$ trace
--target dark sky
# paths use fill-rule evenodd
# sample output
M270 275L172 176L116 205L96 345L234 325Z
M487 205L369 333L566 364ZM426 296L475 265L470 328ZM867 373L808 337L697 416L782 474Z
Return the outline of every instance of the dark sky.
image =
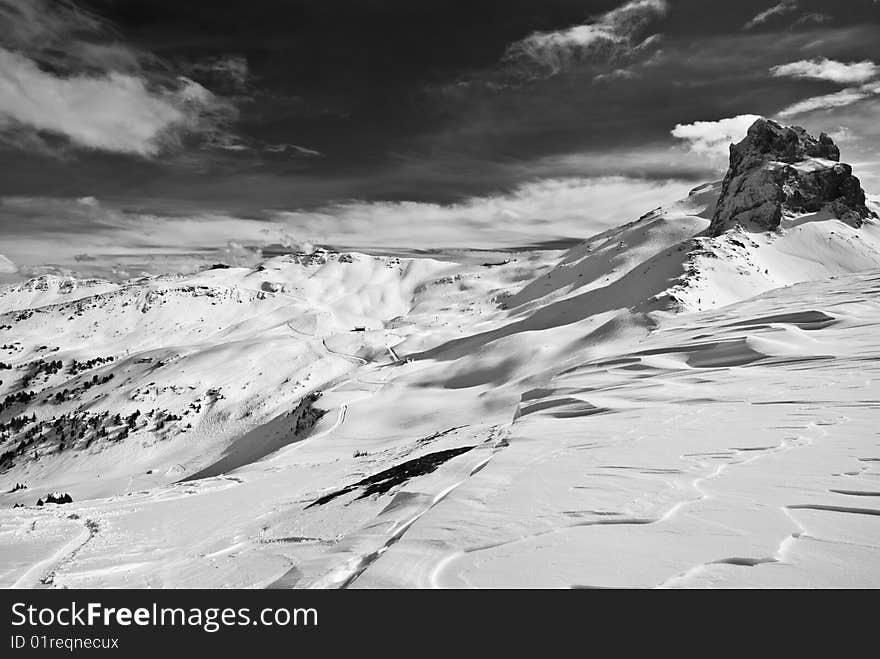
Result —
M274 212L325 209L337 204L408 201L447 204L509 193L544 179L621 177L638 181L703 181L719 166L699 138L678 139L671 134L676 125L759 114L840 134L842 148L872 167L877 155L876 103L880 87L869 65L880 60L880 4L874 0L474 0L77 0L0 0L0 199L0 239L22 220L55 230L35 200L93 199L116 212L172 216L214 212L265 221ZM799 62L813 65L774 74L772 68ZM791 106L811 99L820 99L801 112Z

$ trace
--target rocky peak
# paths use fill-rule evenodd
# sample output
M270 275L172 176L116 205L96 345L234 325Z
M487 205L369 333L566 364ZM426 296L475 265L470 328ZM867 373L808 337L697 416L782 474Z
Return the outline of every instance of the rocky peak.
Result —
M777 229L785 212L798 213L817 212L826 208L841 220L858 227L864 219L874 215L865 205L865 194L849 165L839 162L841 152L830 137L823 132L816 140L804 128L783 126L771 120L760 118L750 127L746 136L741 142L730 147L730 166L722 184L721 194L710 227L710 235L719 235L736 226L755 231L771 231Z

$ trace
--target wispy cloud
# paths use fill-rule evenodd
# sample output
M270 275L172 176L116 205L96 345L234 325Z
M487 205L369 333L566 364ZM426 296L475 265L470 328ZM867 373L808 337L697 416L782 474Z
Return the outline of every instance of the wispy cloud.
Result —
M120 38L115 28L96 15L79 7L70 0L0 0L0 42L7 49L24 54L44 68L60 74L104 72L108 70L134 72L156 58L150 54L125 44Z
M551 32L535 32L509 46L505 55L505 61L539 68L545 74L554 75L574 63L592 58L607 60L632 52L655 41L643 40L646 28L654 21L667 13L669 6L666 0L633 0L594 19L590 22Z
M833 17L827 14L816 12L812 12L805 14L796 20L792 25L792 27L797 27L809 24L822 24L833 20Z
M249 85L251 73L247 58L238 54L224 54L226 55L208 57L198 60L186 67L189 72L200 79L205 78L215 87L233 93L242 93L246 91Z
M850 63L841 62L824 58L818 58L810 60L802 60L772 67L769 72L775 77L786 77L816 79L848 84L865 82L874 78L880 74L880 66L869 60Z
M756 15L743 26L743 30L750 30L769 21L770 19L796 11L799 8L797 0L784 0L784 1L772 6Z
M270 144L265 146L263 150L270 153L284 153L307 158L324 156L320 151L297 145L288 143L281 143L279 144Z
M64 137L73 145L89 149L151 157L168 147L176 145L188 135L197 135L207 143L224 142L227 128L237 114L234 105L191 79L171 74L150 54L124 44L112 28L97 17L66 1L50 2L46 0L0 0L0 20L3 28L0 32L0 140L19 148L51 150L40 136L45 134Z
M770 71L773 76L816 79L852 85L836 92L810 97L786 107L777 114L781 117L787 117L848 106L880 95L880 83L877 79L880 74L880 66L869 60L850 63L841 62L824 58L804 60L772 67Z
M816 111L833 109L851 105L880 95L880 82L876 81L856 87L847 88L830 94L811 97L787 107L777 114L781 117L788 117Z

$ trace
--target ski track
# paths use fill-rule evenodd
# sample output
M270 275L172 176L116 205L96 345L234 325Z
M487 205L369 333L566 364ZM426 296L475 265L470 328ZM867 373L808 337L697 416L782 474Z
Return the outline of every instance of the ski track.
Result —
M53 586L58 573L73 562L80 551L96 536L100 529L98 523L91 519L86 519L79 534L47 558L33 565L10 586L11 589L25 589L49 587Z

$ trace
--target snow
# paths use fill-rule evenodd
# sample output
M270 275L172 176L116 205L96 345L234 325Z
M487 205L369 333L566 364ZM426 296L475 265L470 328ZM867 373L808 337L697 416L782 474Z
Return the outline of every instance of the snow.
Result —
M875 427L880 395L880 222L871 219L858 229L823 214L786 217L780 232L705 235L720 186L704 185L684 200L587 240L569 250L514 250L497 259L478 253L405 257L317 252L272 258L255 268L223 268L190 275L147 277L117 284L48 278L0 288L0 360L14 367L0 372L0 398L15 391L35 360L61 360L66 368L31 380L38 400L3 412L3 422L25 410L43 422L64 414L129 415L138 409L144 418L125 439L79 438L60 453L49 439L17 456L0 483L0 587L753 587L880 586L880 434ZM311 431L297 432L295 409L312 392L323 415ZM70 493L74 503L34 507L36 499L54 491ZM77 374L67 364L113 356ZM2 453L19 442L17 434L0 447ZM79 393L56 402L65 387Z
M53 275L45 275L22 283L9 285L0 288L0 313L6 313L11 311L37 308L76 300L117 289L118 285L100 280L78 280L71 277L61 277Z

